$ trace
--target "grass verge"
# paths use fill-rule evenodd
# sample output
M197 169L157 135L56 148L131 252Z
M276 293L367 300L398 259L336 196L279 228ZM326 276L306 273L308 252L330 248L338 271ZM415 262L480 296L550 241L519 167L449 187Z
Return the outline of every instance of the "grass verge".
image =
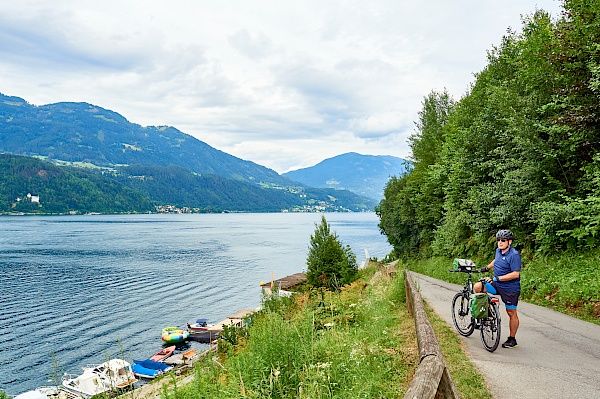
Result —
M460 398L465 399L484 399L493 398L482 375L468 358L464 350L464 345L456 332L447 325L445 321L435 314L435 312L428 306L426 306L426 311L445 359L447 367L459 393Z
M205 360L197 365L195 378L190 384L179 387L169 386L164 389L161 396L166 399L225 398L238 397L263 398L400 398L404 396L418 362L414 324L406 312L404 284L402 278L391 278L377 272L378 266L361 272L359 280L337 292L305 291L291 299L265 301L264 310L254 318L246 337L241 336L233 346L223 342L218 356Z
M418 350L413 318L407 312L403 272L388 274L380 264L362 271L359 280L337 292L307 291L297 294L291 299L265 301L264 310L255 317L247 331L230 342L221 340L218 354L204 359L196 365L192 381L184 385L174 379L168 383L164 382L161 394L162 399L233 398L403 398L418 365ZM491 398L483 379L463 352L460 340L438 317L431 313L433 325L458 390L466 398Z

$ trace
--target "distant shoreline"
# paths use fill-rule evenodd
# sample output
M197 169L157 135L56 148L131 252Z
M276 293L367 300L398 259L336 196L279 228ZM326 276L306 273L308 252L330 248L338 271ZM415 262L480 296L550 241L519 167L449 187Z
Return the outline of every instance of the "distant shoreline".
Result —
M111 215L179 215L202 214L229 214L233 213L248 214L259 214L263 213L267 214L282 213L292 213L296 214L305 213L316 213L314 214L323 213L376 213L371 210L351 211L353 210L335 211L331 210L327 211L294 211L284 210L282 211L266 211L260 212L256 211L252 212L248 211L236 211L202 212L135 212L113 213L102 213L98 212L80 213L41 213L37 212L33 213L21 212L0 212L0 217L5 216L95 216L102 215L106 216Z

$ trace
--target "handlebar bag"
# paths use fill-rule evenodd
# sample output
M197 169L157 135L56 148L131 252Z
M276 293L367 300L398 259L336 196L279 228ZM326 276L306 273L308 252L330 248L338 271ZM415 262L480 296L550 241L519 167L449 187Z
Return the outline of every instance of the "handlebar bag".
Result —
M489 306L487 293L475 293L471 294L469 304L472 317L477 319L484 318L488 317L488 308Z
M474 270L475 266L476 266L474 262L472 260L468 259L454 259L453 266L455 271L456 270L470 271Z

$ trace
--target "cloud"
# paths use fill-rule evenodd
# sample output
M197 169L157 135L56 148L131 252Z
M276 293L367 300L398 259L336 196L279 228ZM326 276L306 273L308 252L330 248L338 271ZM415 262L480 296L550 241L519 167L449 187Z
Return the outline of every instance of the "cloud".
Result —
M291 168L311 166L326 158L350 151L368 154L409 157L406 139L413 130L423 98L432 90L447 89L456 99L465 93L475 73L486 65L486 51L499 42L508 27L520 28L520 15L533 12L538 5L558 15L558 1L508 0L501 2L423 0L419 2L314 0L299 2L269 0L220 2L112 0L94 3L71 0L5 2L0 19L0 92L21 97L36 105L61 101L84 101L118 112L131 121L143 125L171 125L219 149L283 172Z
M376 137L383 136L389 133L406 130L407 126L407 121L404 119L399 111L389 111L383 113L371 115L357 119L351 119L349 122L349 128L361 137Z
M251 59L258 60L268 57L273 52L273 44L270 38L263 33L259 32L253 36L246 28L238 31L229 38L229 42L233 48L237 49L242 54Z

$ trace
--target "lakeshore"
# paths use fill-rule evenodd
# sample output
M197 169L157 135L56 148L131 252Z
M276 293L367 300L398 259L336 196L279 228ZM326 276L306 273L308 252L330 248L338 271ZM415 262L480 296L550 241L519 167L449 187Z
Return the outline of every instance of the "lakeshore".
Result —
M107 215L0 218L0 271L4 277L0 283L3 314L0 318L0 389L12 396L48 384L48 376L52 370L52 352L62 372L77 375L86 364L100 364L108 358L145 359L161 347L161 329L167 326L183 326L201 317L217 322L243 308L256 308L261 304L259 281L270 281L273 271L277 277L292 275L301 271L305 264L308 241L322 214L278 214L137 215ZM359 256L368 248L371 256L382 258L390 251L385 237L379 234L376 215L365 213L325 214L339 238ZM195 342L182 349L204 351L208 346Z
M164 388L165 384L168 385L173 383L173 378L177 383L177 385L184 385L189 383L194 379L193 369L196 363L201 359L217 352L218 348L218 343L214 343L207 349L199 353L194 357L186 361L185 364L162 376L156 380L149 381L143 385L132 390L121 394L116 397L119 399L160 399L160 393Z

